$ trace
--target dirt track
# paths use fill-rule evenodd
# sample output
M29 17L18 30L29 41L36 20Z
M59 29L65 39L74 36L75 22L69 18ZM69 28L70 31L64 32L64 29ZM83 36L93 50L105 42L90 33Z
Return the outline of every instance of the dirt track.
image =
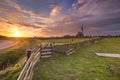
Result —
M96 55L105 57L109 57L120 58L120 54L116 54L108 53L96 53Z
M18 44L19 42L12 41L8 40L0 40L0 52L1 52L10 48Z

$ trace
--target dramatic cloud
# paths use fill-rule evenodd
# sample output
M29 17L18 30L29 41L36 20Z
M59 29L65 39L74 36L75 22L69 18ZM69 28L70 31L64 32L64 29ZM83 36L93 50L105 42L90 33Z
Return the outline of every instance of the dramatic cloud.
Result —
M61 14L62 6L55 5L51 5L49 6L53 9L51 11L50 16L59 16L60 12Z
M0 3L0 34L10 36L12 36L14 30L18 30L19 31L25 36L40 36L44 37L53 36L61 36L69 34L71 35L75 35L80 29L81 25L84 25L85 35L110 35L108 34L116 35L120 34L120 11L119 4L120 6L120 1L118 0L59 0L61 1L53 0L36 0L38 1L30 0L1 0ZM28 35L31 34L33 35Z

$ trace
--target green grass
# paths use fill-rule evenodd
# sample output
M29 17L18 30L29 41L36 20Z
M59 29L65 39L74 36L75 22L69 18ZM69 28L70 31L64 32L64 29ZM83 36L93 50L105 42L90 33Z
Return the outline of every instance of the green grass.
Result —
M120 38L106 38L108 39L104 39L95 44L90 45L80 49L81 50L76 51L75 54L73 54L69 56L65 56L64 54L58 53L54 53L52 58L43 59L39 60L39 61L36 65L34 69L34 73L33 80L120 80L120 58L110 58L100 57L96 55L95 56L95 52L101 52L112 53L116 53L120 54Z

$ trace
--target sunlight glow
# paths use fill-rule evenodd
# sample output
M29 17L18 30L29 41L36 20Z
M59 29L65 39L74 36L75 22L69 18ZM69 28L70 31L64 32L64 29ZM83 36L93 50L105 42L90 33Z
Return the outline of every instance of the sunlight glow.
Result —
M22 35L20 31L16 30L15 29L13 36L14 37L22 37Z
M13 35L15 36L13 37L21 37L23 36L19 33L17 33Z

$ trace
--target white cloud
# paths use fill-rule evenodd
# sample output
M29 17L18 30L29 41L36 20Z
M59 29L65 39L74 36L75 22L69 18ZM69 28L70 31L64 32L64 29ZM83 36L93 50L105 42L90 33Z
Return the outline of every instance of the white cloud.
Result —
M57 16L61 13L62 7L60 6L57 6L53 7L53 9L51 11L50 15L53 16Z

